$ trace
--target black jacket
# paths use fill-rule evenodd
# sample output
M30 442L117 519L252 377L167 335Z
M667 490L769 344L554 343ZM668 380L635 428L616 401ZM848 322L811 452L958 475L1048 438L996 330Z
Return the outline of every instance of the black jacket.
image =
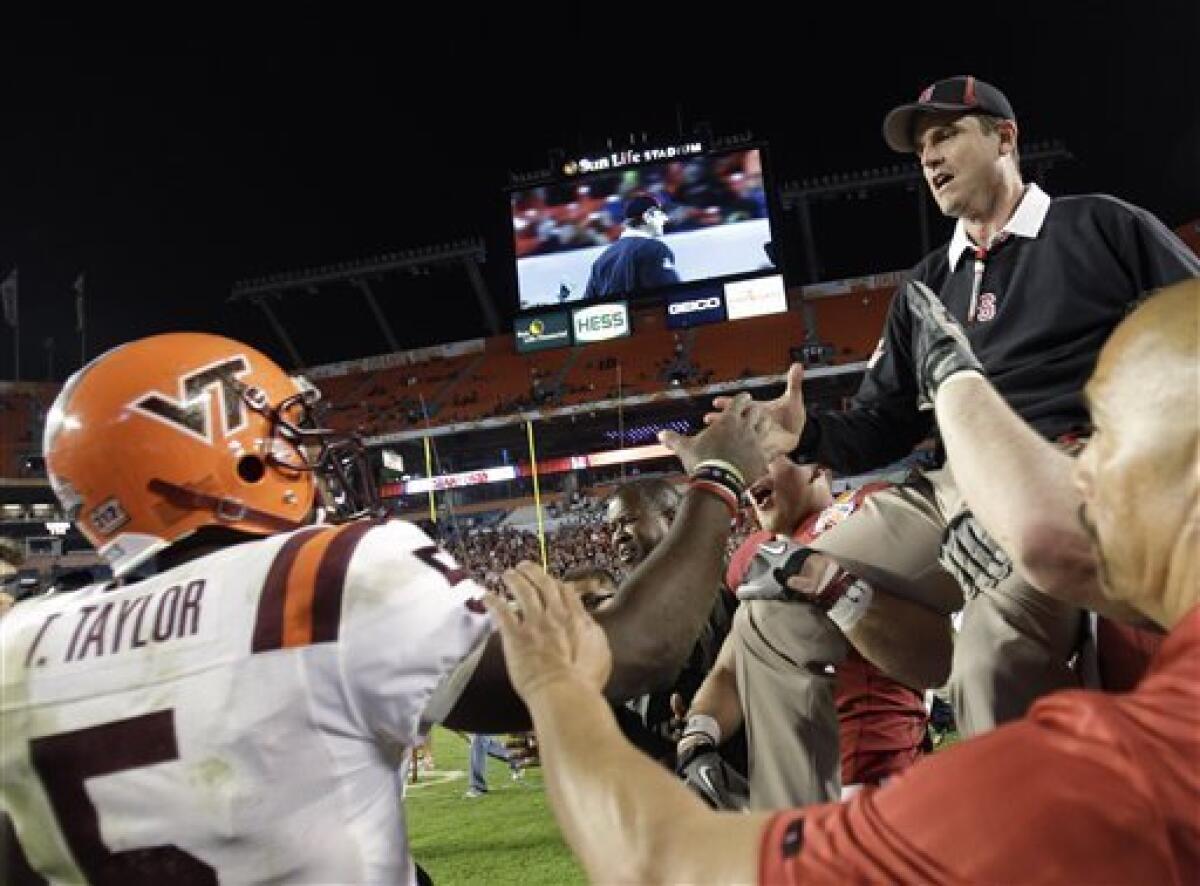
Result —
M1036 238L1012 236L993 248L984 261L980 292L989 308L971 323L967 321L976 271L974 258L968 251L952 271L947 246L930 253L906 275L906 280L920 280L934 290L962 325L992 384L1015 411L1048 439L1087 425L1088 418L1081 392L1110 333L1138 301L1151 291L1200 274L1200 260L1152 214L1105 194L1053 199ZM809 415L795 458L818 461L844 473L859 473L901 459L932 430L932 413L917 411L917 391L912 356L912 327L901 285L892 301L881 344L848 411Z

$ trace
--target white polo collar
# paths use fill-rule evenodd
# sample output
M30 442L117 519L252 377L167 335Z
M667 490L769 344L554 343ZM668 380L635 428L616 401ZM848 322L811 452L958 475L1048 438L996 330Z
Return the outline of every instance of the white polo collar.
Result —
M1030 183L1012 216L1003 228L993 237L993 243L1002 238L1002 235L1013 235L1033 239L1039 235L1052 199L1034 183ZM975 249L975 245L967 234L964 220L958 219L948 249L948 255L951 271L956 270L964 252Z
M619 239L630 238L637 238L654 239L653 235L647 232L633 228L626 227L621 233Z

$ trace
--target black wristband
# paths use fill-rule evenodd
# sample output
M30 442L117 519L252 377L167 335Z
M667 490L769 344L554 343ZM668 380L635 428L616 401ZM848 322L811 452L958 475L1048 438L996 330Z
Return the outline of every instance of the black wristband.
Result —
M701 480L713 482L718 484L731 492L736 500L740 501L745 488L740 478L732 471L720 466L709 463L705 463L698 466L690 475L692 481Z

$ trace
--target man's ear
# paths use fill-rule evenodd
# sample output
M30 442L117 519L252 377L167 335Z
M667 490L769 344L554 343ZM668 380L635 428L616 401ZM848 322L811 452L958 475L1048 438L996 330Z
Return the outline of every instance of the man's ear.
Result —
M673 524L676 514L676 508L667 508L663 510L663 514L668 524L669 525Z
M1002 156L1006 156L1015 152L1019 133L1016 121L1006 120L997 121L996 128L999 139L999 151Z

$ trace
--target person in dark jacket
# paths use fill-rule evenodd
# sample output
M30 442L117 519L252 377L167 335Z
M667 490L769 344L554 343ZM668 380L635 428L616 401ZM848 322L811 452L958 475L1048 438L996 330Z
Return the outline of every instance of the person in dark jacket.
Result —
M850 409L840 413L806 413L800 387L801 369L793 366L784 396L764 406L772 421L763 439L768 453L791 452L795 461L817 461L848 475L894 462L935 429L931 404L921 403L913 355L916 326L905 293L909 286L927 286L963 328L988 380L1013 410L1043 436L1068 450L1087 434L1089 420L1081 392L1105 341L1125 315L1149 292L1200 274L1200 261L1153 214L1105 194L1052 198L1020 176L1017 116L999 89L967 75L932 83L915 102L896 107L885 119L884 136L894 150L916 154L933 197L944 214L958 220L951 241L928 255L907 274L893 300L882 337ZM962 732L970 736L1022 716L1037 697L1078 682L1069 665L1080 635L1082 611L1033 588L1015 571L986 592L966 591L937 562L946 533L969 529L972 521L950 470L920 473L913 481L871 498L871 505L814 541L812 547L837 560L846 570L943 613L963 608L963 623L955 646L949 690Z
M667 222L667 216L659 201L651 194L639 193L626 203L624 215L624 229L617 241L612 244L594 261L584 295L585 301L614 296L625 296L638 292L670 285L679 282L679 276L675 269L675 258L671 248L661 241Z

